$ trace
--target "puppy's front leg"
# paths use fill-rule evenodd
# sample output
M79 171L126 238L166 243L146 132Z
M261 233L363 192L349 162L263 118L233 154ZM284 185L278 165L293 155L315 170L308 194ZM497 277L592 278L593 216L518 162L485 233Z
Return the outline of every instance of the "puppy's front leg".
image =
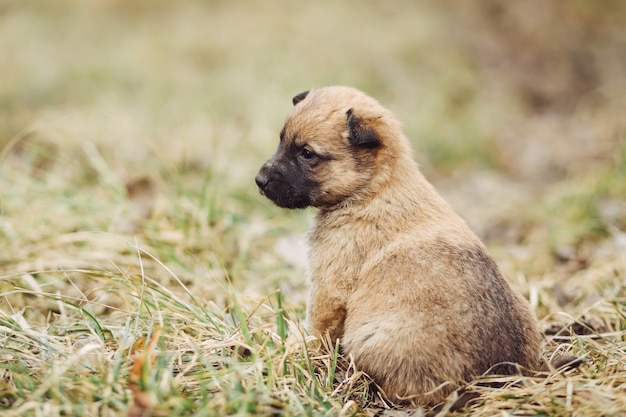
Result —
M309 300L307 310L307 322L309 327L319 336L323 336L328 332L333 343L340 339L343 335L346 312L345 301L337 297L337 294L332 294L324 287L313 285L309 295Z

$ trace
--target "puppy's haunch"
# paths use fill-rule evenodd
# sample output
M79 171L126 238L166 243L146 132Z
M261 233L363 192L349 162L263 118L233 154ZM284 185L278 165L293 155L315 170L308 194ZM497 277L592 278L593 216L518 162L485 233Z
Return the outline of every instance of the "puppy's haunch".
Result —
M358 368L369 374L392 400L408 399L417 405L439 403L453 390L454 383L469 380L488 371L507 374L518 372L515 364L534 370L538 364L541 337L534 317L524 299L510 288L484 246L420 173L412 157L410 146L393 114L364 93L349 87L326 87L299 94L293 98L294 105L281 133L277 151L260 169L255 181L262 193L280 207L293 208L317 207L319 211L309 236L310 292L306 321L317 334L329 333L333 340L339 339L345 352L353 357Z

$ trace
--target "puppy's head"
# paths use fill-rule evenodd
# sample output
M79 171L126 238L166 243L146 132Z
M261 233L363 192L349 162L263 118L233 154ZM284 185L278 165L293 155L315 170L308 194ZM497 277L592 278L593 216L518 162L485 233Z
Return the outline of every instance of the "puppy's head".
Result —
M354 201L376 192L377 184L390 174L399 147L407 147L400 131L399 125L391 113L370 97L355 89L346 87L328 87L300 93L293 98L293 107L280 134L280 141L277 151L261 168L255 179L261 193L282 208L304 208L310 206L321 208L329 208L348 201Z

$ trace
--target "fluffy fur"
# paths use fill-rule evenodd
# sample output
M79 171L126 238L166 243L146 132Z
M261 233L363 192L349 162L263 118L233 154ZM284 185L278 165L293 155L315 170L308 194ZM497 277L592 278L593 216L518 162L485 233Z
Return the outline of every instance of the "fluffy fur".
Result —
M340 340L345 353L353 357L356 365L372 377L390 399L426 405L440 402L453 390L456 383L469 380L488 371L507 374L517 372L516 363L527 369L537 368L541 337L534 317L524 299L510 288L482 243L420 173L412 157L409 143L392 113L364 93L349 87L326 87L299 94L293 100L294 106L285 123L277 151L261 168L256 178L260 191L279 206L290 208L317 207L319 211L309 236L310 296L307 308L307 322L316 333Z

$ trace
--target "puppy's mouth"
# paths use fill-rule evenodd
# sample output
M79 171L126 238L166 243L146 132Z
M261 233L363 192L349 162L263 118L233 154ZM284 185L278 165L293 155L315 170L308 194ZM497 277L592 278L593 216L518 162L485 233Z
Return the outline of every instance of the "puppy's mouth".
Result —
M308 207L310 203L308 198L304 196L299 196L289 192L285 193L275 193L270 189L263 190L259 192L270 200L276 205L282 208L293 209L302 209Z

